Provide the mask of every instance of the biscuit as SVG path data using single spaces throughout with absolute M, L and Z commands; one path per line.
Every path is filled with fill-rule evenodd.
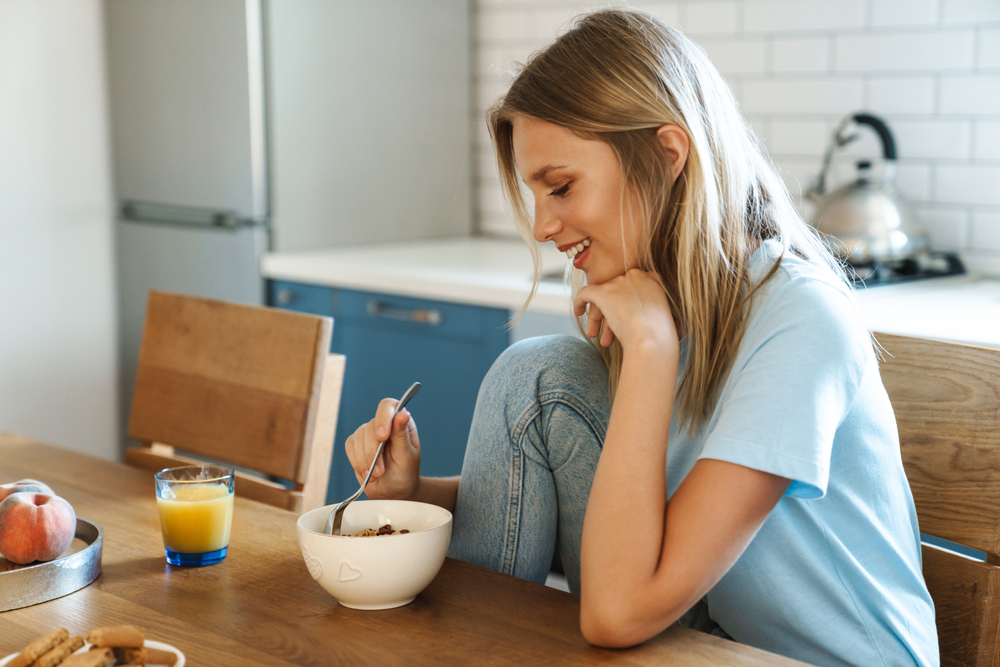
M 84 641 L 82 637 L 78 635 L 74 635 L 61 643 L 54 648 L 38 658 L 31 667 L 54 667 L 60 664 L 69 656 L 84 645 Z
M 144 664 L 150 662 L 147 658 L 147 650 L 144 648 L 119 648 L 117 647 L 113 649 L 115 658 L 121 663 L 133 663 Z
M 171 667 L 176 663 L 178 658 L 177 654 L 171 651 L 167 651 L 154 648 L 145 647 L 146 657 L 146 663 L 154 665 L 164 665 Z
M 27 667 L 38 658 L 53 649 L 69 637 L 68 629 L 61 628 L 36 640 L 23 649 L 20 654 L 7 663 L 7 667 Z
M 98 628 L 91 630 L 87 637 L 88 642 L 99 647 L 121 647 L 142 648 L 145 638 L 142 629 L 131 625 L 118 626 Z
M 85 653 L 68 656 L 58 667 L 107 667 L 113 663 L 115 659 L 114 654 L 110 648 L 99 648 L 101 649 L 91 650 Z

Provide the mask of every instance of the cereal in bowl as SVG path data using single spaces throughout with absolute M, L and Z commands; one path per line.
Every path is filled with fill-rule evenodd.
M 362 537 L 408 534 L 410 531 L 406 529 L 399 531 L 394 531 L 391 524 L 386 524 L 376 529 L 367 528 L 358 533 L 351 535 L 353 537 Z

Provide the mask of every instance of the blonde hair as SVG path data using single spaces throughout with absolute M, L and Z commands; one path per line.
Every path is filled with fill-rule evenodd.
M 696 432 L 711 414 L 742 339 L 754 290 L 748 266 L 752 240 L 775 239 L 784 248 L 840 272 L 840 267 L 818 236 L 799 216 L 780 177 L 740 112 L 730 89 L 702 49 L 674 29 L 649 15 L 629 10 L 606 10 L 577 17 L 572 28 L 527 61 L 504 96 L 488 111 L 488 121 L 497 156 L 504 194 L 536 264 L 536 287 L 540 269 L 538 249 L 532 237 L 532 223 L 520 189 L 512 142 L 514 118 L 522 114 L 560 125 L 584 137 L 606 142 L 616 153 L 622 172 L 623 198 L 623 215 L 637 215 L 643 229 L 637 266 L 658 276 L 679 329 L 688 336 L 688 354 L 677 401 L 681 424 Z M 689 137 L 689 152 L 682 171 L 673 184 L 668 156 L 656 138 L 656 130 L 667 123 L 679 126 Z M 613 397 L 620 372 L 623 351 L 617 342 L 608 350 L 591 340 L 609 366 Z M 574 294 L 583 284 L 582 274 L 573 270 Z M 778 268 L 779 258 L 765 280 Z

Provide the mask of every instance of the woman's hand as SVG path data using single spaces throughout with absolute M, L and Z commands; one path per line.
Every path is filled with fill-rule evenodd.
M 371 499 L 412 499 L 419 485 L 420 445 L 416 426 L 409 412 L 404 410 L 395 415 L 397 400 L 388 398 L 380 401 L 375 418 L 357 429 L 346 441 L 345 447 L 348 458 L 360 484 L 363 480 L 378 448 L 379 442 L 388 439 L 379 460 L 376 464 L 365 492 Z
M 588 285 L 579 291 L 574 301 L 574 312 L 578 317 L 587 312 L 586 336 L 593 338 L 599 337 L 600 345 L 607 347 L 617 338 L 625 350 L 638 346 L 649 344 L 659 347 L 665 345 L 676 349 L 679 340 L 674 319 L 664 290 L 654 275 L 637 269 L 631 269 L 625 274 L 600 285 Z

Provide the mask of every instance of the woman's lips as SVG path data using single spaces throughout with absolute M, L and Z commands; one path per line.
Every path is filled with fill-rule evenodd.
M 576 255 L 573 261 L 573 266 L 577 269 L 581 269 L 582 265 L 586 259 L 589 255 L 591 248 L 589 244 L 583 251 Z

